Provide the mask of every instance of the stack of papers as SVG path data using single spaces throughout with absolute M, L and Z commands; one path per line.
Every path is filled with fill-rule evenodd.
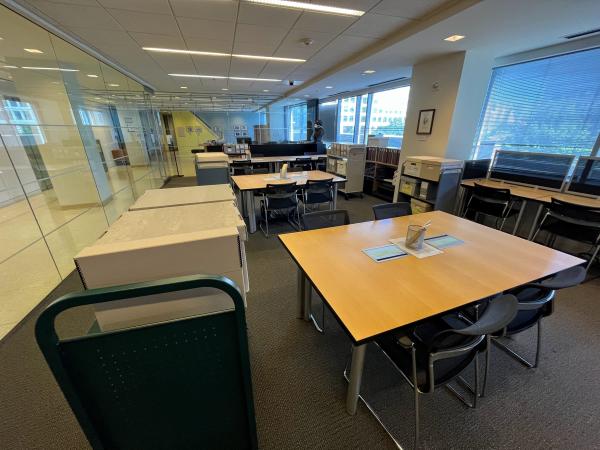
M 401 238 L 391 239 L 390 242 L 401 249 L 403 251 L 416 257 L 420 259 L 436 255 L 443 253 L 442 251 L 429 244 L 426 242 L 423 243 L 423 247 L 419 250 L 412 249 L 405 244 L 406 236 Z

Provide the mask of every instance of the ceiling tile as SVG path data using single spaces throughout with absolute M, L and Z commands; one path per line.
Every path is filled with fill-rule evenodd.
M 86 27 L 69 27 L 68 31 L 72 32 L 95 47 L 100 43 L 123 46 L 128 44 L 135 45 L 139 48 L 138 44 L 122 29 L 119 31 L 97 30 Z
M 179 36 L 179 29 L 173 15 L 154 14 L 150 13 L 129 11 L 114 9 L 107 9 L 110 13 L 127 31 L 138 32 L 147 32 L 151 30 L 160 30 L 161 34 Z
M 199 74 L 221 75 L 226 76 L 229 69 L 230 57 L 219 57 L 197 56 L 193 56 L 192 58 L 197 69 Z
M 97 0 L 45 0 L 52 3 L 57 3 L 74 4 L 92 6 L 100 6 Z M 33 3 L 29 0 L 28 0 L 28 3 Z
M 182 17 L 206 19 L 210 19 L 234 22 L 236 18 L 238 6 L 238 1 L 222 0 L 169 0 L 177 17 Z
M 322 2 L 332 6 L 346 8 L 354 9 L 364 11 L 368 11 L 382 0 L 329 0 L 326 2 Z
M 230 76 L 248 77 L 258 77 L 264 67 L 265 67 L 266 63 L 265 61 L 245 59 L 236 58 L 232 58 L 229 73 Z
M 381 38 L 395 30 L 411 22 L 411 20 L 399 17 L 374 14 L 365 14 L 345 32 L 345 34 L 375 38 Z
M 204 51 L 218 52 L 225 53 L 230 53 L 232 48 L 233 35 L 225 38 L 227 40 L 217 40 L 202 38 L 184 36 L 184 40 L 189 50 Z
M 332 33 L 314 32 L 307 32 L 294 29 L 289 33 L 276 51 L 275 56 L 308 59 L 335 38 L 336 34 Z M 305 39 L 310 39 L 313 41 L 311 45 L 305 45 L 302 41 Z
M 277 62 L 273 61 L 268 63 L 260 74 L 260 77 L 269 78 L 288 79 L 289 74 L 293 72 L 297 68 L 302 64 L 297 64 L 281 62 Z
M 112 8 L 133 11 L 150 13 L 169 14 L 171 15 L 172 13 L 168 0 L 97 0 L 100 4 L 106 8 Z
M 186 44 L 181 36 L 173 36 L 157 34 L 130 32 L 130 36 L 138 43 L 140 47 L 152 47 L 163 48 L 186 49 Z
M 53 3 L 49 2 L 36 1 L 31 3 L 38 9 L 60 24 L 68 26 L 83 27 L 98 30 L 122 30 L 122 27 L 101 7 L 83 6 L 72 4 Z
M 210 20 L 182 17 L 177 17 L 177 22 L 178 22 L 184 37 L 194 37 L 221 40 L 225 40 L 232 36 L 234 32 L 235 26 L 234 22 L 228 22 L 216 20 Z
M 192 74 L 196 73 L 196 68 L 193 63 L 191 57 L 187 55 L 180 55 L 161 53 L 152 53 L 151 57 L 164 69 L 166 73 L 181 73 Z
M 252 43 L 252 45 L 265 49 L 266 55 L 263 51 L 263 56 L 271 56 L 288 32 L 288 29 L 284 28 L 269 27 L 245 24 L 238 24 L 237 27 L 235 37 L 235 47 L 237 52 L 238 43 Z
M 278 27 L 284 28 L 288 28 L 292 26 L 301 15 L 302 11 L 284 8 L 277 8 L 242 2 L 240 5 L 237 22 L 241 23 L 254 25 L 271 26 L 276 23 Z
M 440 6 L 445 3 L 445 0 L 421 0 L 417 1 L 413 0 L 381 0 L 383 1 L 369 12 L 385 15 L 388 15 L 413 19 L 417 19 L 426 13 Z
M 295 24 L 294 29 L 306 31 L 320 31 L 327 30 L 327 32 L 340 33 L 358 19 L 358 17 L 350 16 L 343 16 L 310 12 L 304 12 L 300 18 Z

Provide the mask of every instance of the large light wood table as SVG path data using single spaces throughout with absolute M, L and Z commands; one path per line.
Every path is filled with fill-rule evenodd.
M 298 315 L 307 320 L 310 306 L 310 285 L 314 286 L 353 341 L 352 361 L 346 406 L 350 414 L 355 414 L 367 342 L 384 333 L 398 329 L 563 270 L 584 263 L 582 259 L 440 211 L 435 211 L 416 215 L 331 228 L 280 235 L 280 240 L 298 266 Z M 411 256 L 385 262 L 377 263 L 363 253 L 363 249 L 387 244 L 389 239 L 405 236 L 408 224 L 423 224 L 432 220 L 427 236 L 448 234 L 464 241 L 461 245 L 444 249 L 442 254 L 422 259 Z
M 307 180 L 323 180 L 332 179 L 334 184 L 333 205 L 335 210 L 337 197 L 337 184 L 347 181 L 345 179 L 323 171 L 306 171 L 302 172 L 288 172 L 288 179 L 280 180 L 274 178 L 279 177 L 279 173 L 244 175 L 240 175 L 231 177 L 235 187 L 241 194 L 243 198 L 242 202 L 238 202 L 248 216 L 248 228 L 250 233 L 256 232 L 256 216 L 254 196 L 254 191 L 265 189 L 268 184 L 285 184 L 295 181 L 298 185 L 302 185 L 306 184 Z

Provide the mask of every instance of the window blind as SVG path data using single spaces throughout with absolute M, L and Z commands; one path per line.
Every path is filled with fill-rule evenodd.
M 592 49 L 494 69 L 485 105 L 482 114 L 474 147 L 474 159 L 490 158 L 495 150 L 505 150 L 583 155 L 589 155 L 600 132 L 600 48 Z

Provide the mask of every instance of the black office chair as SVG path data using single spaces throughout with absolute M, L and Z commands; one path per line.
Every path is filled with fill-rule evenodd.
M 533 237 L 534 242 L 540 231 L 546 231 L 549 235 L 549 240 L 546 244 L 553 247 L 556 235 L 592 246 L 591 256 L 585 270 L 589 269 L 599 254 L 600 248 L 600 207 L 591 207 L 575 204 L 552 198 L 550 203 L 543 218 L 538 225 Z
M 229 162 L 230 168 L 230 172 L 232 176 L 239 175 L 247 175 L 253 173 L 253 168 L 251 160 L 233 160 Z
M 265 189 L 261 193 L 262 197 L 260 204 L 262 219 L 260 227 L 265 237 L 269 238 L 269 216 L 274 217 L 279 214 L 283 214 L 286 220 L 295 228 L 299 228 L 299 211 L 298 192 L 299 186 L 294 182 L 282 184 L 267 184 Z M 264 222 L 265 228 L 262 227 Z
M 471 408 L 476 408 L 479 395 L 479 369 L 478 358 L 479 354 L 489 351 L 489 342 L 485 337 L 502 329 L 515 318 L 517 310 L 517 299 L 512 295 L 505 295 L 491 301 L 485 311 L 474 324 L 463 319 L 458 314 L 432 320 L 418 326 L 409 334 L 388 333 L 377 339 L 375 343 L 389 359 L 405 380 L 414 390 L 415 422 L 415 448 L 419 447 L 419 394 L 434 393 L 436 387 L 445 386 L 466 405 Z M 469 401 L 448 384 L 456 379 L 473 392 L 473 400 Z M 474 361 L 475 380 L 472 388 L 459 375 Z M 348 379 L 346 370 L 344 376 Z
M 372 207 L 375 218 L 375 220 L 379 220 L 410 215 L 412 214 L 411 204 L 407 202 L 397 202 L 393 203 L 379 204 Z
M 500 189 L 482 185 L 475 183 L 472 189 L 471 195 L 463 213 L 462 217 L 467 217 L 469 213 L 474 214 L 473 220 L 477 221 L 480 215 L 489 216 L 496 219 L 496 228 L 501 231 L 506 221 L 509 217 L 516 216 L 519 212 L 520 202 L 513 200 L 509 189 Z M 516 234 L 516 221 L 515 228 L 512 234 Z M 501 221 L 500 226 L 498 226 L 498 221 Z
M 227 278 L 211 276 L 189 276 L 93 290 L 66 295 L 49 305 L 37 319 L 35 330 L 37 342 L 57 382 L 93 449 L 176 449 L 187 448 L 210 449 L 258 449 L 257 441 L 248 350 L 244 303 L 238 288 Z M 60 335 L 55 324 L 56 318 L 64 312 L 76 308 L 119 300 L 124 301 L 151 296 L 168 296 L 174 293 L 196 292 L 200 289 L 208 291 L 211 299 L 217 293 L 231 299 L 233 308 L 212 314 L 197 315 L 106 332 L 92 331 L 76 337 Z M 203 296 L 195 296 L 199 306 L 203 301 Z
M 302 228 L 305 230 L 312 230 L 332 227 L 346 225 L 350 224 L 348 212 L 345 210 L 329 210 L 302 214 Z M 311 311 L 310 316 L 309 316 L 317 330 L 322 333 L 324 332 L 325 324 L 325 303 L 322 304 L 321 319 L 321 324 L 319 324 Z M 312 285 L 309 289 L 309 306 L 311 303 Z
M 290 162 L 290 167 L 291 171 L 307 171 L 314 170 L 314 166 L 313 162 L 310 157 L 298 157 L 294 161 Z
M 585 281 L 586 271 L 581 265 L 560 272 L 550 277 L 534 283 L 530 283 L 508 291 L 508 293 L 516 296 L 518 303 L 518 311 L 516 317 L 500 332 L 495 337 L 493 343 L 528 368 L 534 368 L 538 367 L 540 357 L 542 340 L 541 336 L 542 330 L 541 322 L 543 318 L 553 314 L 555 293 L 558 290 L 576 286 Z M 532 363 L 499 341 L 497 338 L 518 334 L 537 325 L 537 342 L 534 362 Z M 484 382 L 483 393 L 486 386 Z
M 334 198 L 333 195 L 334 189 L 333 182 L 333 178 L 320 180 L 307 180 L 307 181 L 302 190 L 302 195 L 303 213 L 306 213 L 307 207 L 318 205 L 326 203 L 329 203 L 329 209 L 333 209 L 333 202 Z

